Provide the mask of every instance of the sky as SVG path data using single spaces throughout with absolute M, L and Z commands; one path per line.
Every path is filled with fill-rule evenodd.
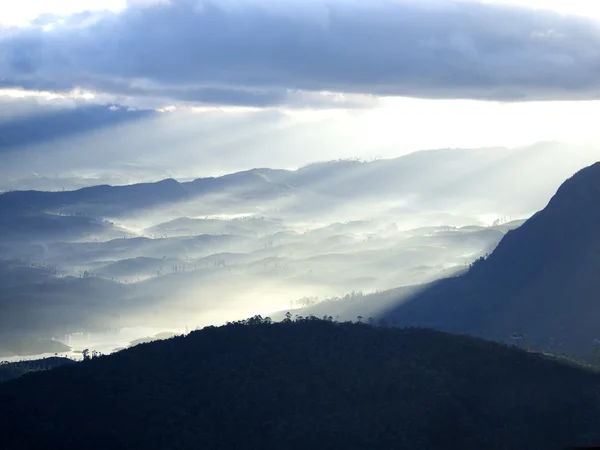
M 78 133 L 88 137 L 86 148 L 76 145 L 86 161 L 86 152 L 101 152 L 118 138 L 128 143 L 127 132 L 154 136 L 159 128 L 169 137 L 178 129 L 178 139 L 169 141 L 171 157 L 184 163 L 191 144 L 185 141 L 200 121 L 213 123 L 210 141 L 231 141 L 231 127 L 253 127 L 253 146 L 271 148 L 255 158 L 245 157 L 219 167 L 218 172 L 253 165 L 294 166 L 314 159 L 390 157 L 421 149 L 451 147 L 516 146 L 547 140 L 576 142 L 600 140 L 593 120 L 600 112 L 600 4 L 597 0 L 369 0 L 54 0 L 22 0 L 0 5 L 0 124 L 26 124 L 28 130 L 40 129 L 35 118 L 65 115 L 65 111 L 95 111 Z M 0 141 L 0 159 L 17 161 L 17 155 L 48 155 L 58 149 L 71 162 L 62 149 L 74 143 L 69 120 L 55 121 L 52 126 L 60 128 L 49 143 Z M 122 111 L 155 111 L 160 118 L 131 120 Z M 185 112 L 187 129 L 164 117 L 174 110 Z M 100 119 L 96 112 L 99 105 L 118 115 Z M 249 140 L 239 139 L 236 155 L 243 155 Z
M 140 0 L 136 1 L 118 0 L 55 0 L 51 2 L 44 0 L 21 0 L 11 4 L 7 2 L 0 6 L 0 12 L 1 22 L 13 25 L 26 25 L 42 14 L 57 14 L 61 15 L 77 13 L 88 11 L 100 11 L 104 10 L 121 11 L 130 5 L 150 3 L 154 0 Z M 574 14 L 589 17 L 600 18 L 600 4 L 595 0 L 487 0 L 482 3 L 501 3 L 526 7 L 553 10 L 565 14 Z

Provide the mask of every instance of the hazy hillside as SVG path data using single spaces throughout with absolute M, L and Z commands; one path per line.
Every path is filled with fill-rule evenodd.
M 20 377 L 28 373 L 40 371 L 50 370 L 61 366 L 75 363 L 75 361 L 67 358 L 52 357 L 38 360 L 17 362 L 10 363 L 0 362 L 0 383 L 6 382 L 12 379 Z
M 600 263 L 598 226 L 600 222 L 600 162 L 579 172 L 564 183 L 545 208 L 520 226 L 512 225 L 497 247 L 487 259 L 479 258 L 468 271 L 457 270 L 443 274 L 447 278 L 367 295 L 342 296 L 294 311 L 298 315 L 314 314 L 319 317 L 329 315 L 345 320 L 354 319 L 358 316 L 380 318 L 395 326 L 424 326 L 451 332 L 465 333 L 545 351 L 569 354 L 596 360 L 600 351 L 600 335 L 595 319 L 600 313 L 600 304 L 596 299 L 600 286 L 600 279 L 597 274 Z M 464 227 L 472 232 L 479 229 L 475 227 Z M 282 318 L 285 311 L 272 316 Z M 492 229 L 485 229 L 481 232 L 492 232 Z
M 170 202 L 180 201 L 186 197 L 187 193 L 180 183 L 171 179 L 153 183 L 143 183 L 116 187 L 107 185 L 88 187 L 73 191 L 46 192 L 42 191 L 19 191 L 7 192 L 0 196 L 0 210 L 5 214 L 13 214 L 31 211 L 42 211 L 49 210 L 55 213 L 61 213 L 67 215 L 108 216 L 119 216 L 128 212 Z
M 14 335 L 20 343 L 22 334 L 28 335 L 31 339 L 56 337 L 61 340 L 66 333 L 104 328 L 115 323 L 126 299 L 130 296 L 131 289 L 126 285 L 116 283 L 112 281 L 94 277 L 77 278 L 73 277 L 56 278 L 50 277 L 38 282 L 30 283 L 26 281 L 4 288 L 0 293 L 0 335 L 4 336 L 3 341 L 11 341 L 7 336 Z
M 11 249 L 13 260 L 0 262 L 0 280 L 4 280 L 0 298 L 0 327 L 4 333 L 34 333 L 31 337 L 64 339 L 67 334 L 133 326 L 151 326 L 165 329 L 201 326 L 284 308 L 302 306 L 296 301 L 306 296 L 323 299 L 356 291 L 367 292 L 429 281 L 458 269 L 464 269 L 474 258 L 492 250 L 510 225 L 499 227 L 434 227 L 403 231 L 370 222 L 338 223 L 300 233 L 291 231 L 271 233 L 262 220 L 212 220 L 208 223 L 214 233 L 220 227 L 239 233 L 235 235 L 220 234 L 164 237 L 123 239 L 94 242 L 57 242 L 46 245 L 20 245 Z M 277 224 L 279 230 L 286 224 Z
M 187 182 L 173 180 L 125 186 L 97 186 L 65 192 L 9 192 L 0 196 L 0 280 L 5 280 L 0 291 L 0 330 L 23 343 L 51 338 L 68 342 L 72 333 L 102 333 L 128 327 L 151 327 L 156 332 L 218 324 L 234 319 L 307 306 L 303 299 L 310 298 L 314 312 L 347 318 L 381 315 L 392 306 L 396 291 L 362 299 L 354 296 L 351 303 L 321 301 L 325 299 L 344 299 L 350 293 L 385 291 L 399 287 L 418 286 L 397 292 L 424 290 L 423 284 L 464 270 L 476 259 L 492 251 L 507 231 L 522 224 L 507 212 L 528 210 L 553 183 L 559 184 L 563 173 L 582 163 L 583 154 L 532 179 L 518 165 L 517 152 L 527 161 L 546 167 L 548 157 L 561 158 L 567 155 L 565 146 L 547 143 L 523 149 L 438 150 L 418 152 L 394 159 L 367 162 L 340 161 L 312 164 L 297 170 L 257 169 Z M 527 185 L 528 196 L 513 191 L 517 178 Z
M 538 349 L 574 353 L 590 357 L 600 344 L 600 333 L 596 318 L 600 316 L 600 302 L 597 295 L 600 290 L 600 237 L 598 230 L 600 223 L 600 162 L 581 171 L 564 183 L 546 207 L 517 229 L 508 232 L 487 260 L 478 261 L 468 273 L 458 278 L 439 281 L 401 305 L 387 312 L 385 316 L 402 324 L 429 326 L 445 330 L 463 332 L 501 340 L 519 340 Z
M 451 448 L 472 449 L 502 449 L 563 448 L 600 442 L 600 379 L 596 373 L 494 343 L 427 330 L 375 328 L 362 324 L 336 323 L 314 319 L 269 325 L 258 318 L 219 328 L 210 327 L 183 337 L 142 345 L 108 356 L 16 379 L 0 387 L 0 420 L 3 425 L 3 448 L 120 449 L 131 448 L 160 449 L 193 448 L 200 444 L 209 449 L 248 449 L 267 448 L 306 449 L 346 448 L 377 449 L 401 447 L 427 449 Z
M 200 178 L 190 182 L 178 182 L 172 179 L 126 186 L 95 186 L 74 191 L 56 192 L 22 191 L 0 195 L 0 212 L 11 215 L 15 212 L 49 210 L 66 214 L 84 213 L 91 216 L 112 217 L 135 217 L 142 210 L 158 214 L 157 207 L 171 220 L 183 215 L 196 216 L 221 213 L 226 214 L 273 212 L 296 218 L 334 212 L 344 220 L 357 220 L 363 201 L 374 202 L 368 210 L 396 209 L 407 214 L 449 209 L 464 215 L 486 214 L 493 211 L 507 215 L 522 215 L 537 210 L 560 182 L 582 167 L 598 159 L 598 152 L 557 143 L 541 143 L 525 148 L 446 149 L 415 152 L 398 158 L 378 160 L 370 162 L 342 161 L 313 164 L 296 170 L 255 169 L 216 177 Z M 343 206 L 342 201 L 354 201 L 351 205 Z M 536 178 L 531 178 L 531 170 L 536 170 Z
M 16 332 L 12 329 L 3 325 L 0 334 L 0 358 L 14 357 L 18 356 L 23 357 L 32 356 L 42 354 L 68 353 L 71 349 L 68 345 L 56 340 L 36 338 L 41 333 L 28 333 L 24 330 L 20 329 Z M 41 335 L 47 334 L 42 332 Z

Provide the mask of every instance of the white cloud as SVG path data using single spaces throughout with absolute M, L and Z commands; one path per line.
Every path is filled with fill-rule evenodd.
M 106 10 L 119 11 L 126 7 L 126 0 L 21 0 L 11 2 L 7 1 L 0 3 L 0 24 L 15 26 L 25 26 L 29 24 L 38 17 L 45 14 L 58 15 L 65 15 L 93 11 L 102 11 Z
M 491 3 L 513 5 L 535 9 L 542 9 L 555 11 L 564 14 L 577 15 L 596 19 L 600 19 L 600 3 L 596 0 L 481 0 L 486 3 Z

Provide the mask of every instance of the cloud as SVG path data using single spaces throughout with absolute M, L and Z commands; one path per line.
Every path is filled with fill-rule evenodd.
M 403 96 L 425 98 L 454 98 L 508 101 L 600 98 L 600 29 L 597 23 L 584 18 L 516 7 L 457 0 L 369 0 L 292 0 L 284 2 L 271 0 L 174 0 L 133 2 L 123 12 L 85 13 L 57 20 L 49 32 L 47 19 L 39 26 L 11 30 L 0 38 L 0 85 L 41 90 L 70 90 L 74 87 L 131 98 L 156 98 L 163 102 L 260 106 L 325 107 L 360 107 L 373 104 L 378 96 Z

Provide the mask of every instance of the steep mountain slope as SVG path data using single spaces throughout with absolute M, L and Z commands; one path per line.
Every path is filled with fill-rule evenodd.
M 477 261 L 468 273 L 458 278 L 442 280 L 387 313 L 386 317 L 402 324 L 427 326 L 503 340 L 520 339 L 537 348 L 591 356 L 600 336 L 600 172 L 600 162 L 582 170 L 564 183 L 546 207 L 518 228 L 507 233 L 495 250 L 486 260 Z
M 258 318 L 218 328 L 211 327 L 183 337 L 141 345 L 112 355 L 42 373 L 30 374 L 0 386 L 0 422 L 3 426 L 1 447 L 5 450 L 39 448 L 84 449 L 177 449 L 181 448 L 236 449 L 282 448 L 287 449 L 381 449 L 385 448 L 526 449 L 563 448 L 573 445 L 585 445 L 600 442 L 600 386 L 598 374 L 516 349 L 481 340 L 426 330 L 377 328 L 361 324 L 340 324 L 316 319 L 270 324 Z

